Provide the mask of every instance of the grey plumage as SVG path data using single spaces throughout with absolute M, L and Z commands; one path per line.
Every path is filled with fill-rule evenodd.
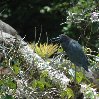
M 72 63 L 73 63 L 77 66 L 81 66 L 87 71 L 88 71 L 88 67 L 89 63 L 87 58 L 82 49 L 81 45 L 75 40 L 74 40 L 71 38 L 63 34 L 62 33 L 59 37 L 60 41 L 60 43 L 63 49 L 66 53 Z

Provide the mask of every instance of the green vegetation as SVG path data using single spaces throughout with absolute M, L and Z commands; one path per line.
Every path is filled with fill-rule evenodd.
M 45 1 L 39 0 L 23 0 L 25 1 L 17 0 L 13 1 L 7 0 L 2 1 L 4 0 L 0 1 L 0 18 L 14 27 L 19 31 L 20 31 L 20 35 L 22 36 L 26 35 L 26 41 L 30 42 L 31 41 L 33 42 L 35 32 L 37 35 L 37 39 L 36 37 L 37 41 L 40 34 L 41 33 L 42 34 L 40 42 L 35 44 L 29 44 L 29 45 L 35 53 L 39 55 L 42 59 L 57 71 L 58 71 L 64 74 L 70 81 L 69 84 L 68 82 L 65 90 L 60 83 L 59 84 L 55 78 L 55 82 L 50 78 L 47 70 L 41 71 L 36 64 L 37 60 L 34 60 L 32 65 L 29 64 L 25 58 L 20 52 L 20 44 L 15 43 L 11 45 L 4 42 L 0 42 L 0 99 L 24 99 L 22 98 L 31 99 L 74 99 L 75 97 L 78 99 L 85 97 L 87 99 L 98 99 L 99 97 L 99 1 L 97 0 L 55 0 L 47 2 L 46 0 Z M 76 71 L 77 79 L 77 84 L 74 83 L 74 78 L 75 72 L 74 74 L 75 69 L 73 64 L 69 61 L 68 57 L 59 53 L 63 52 L 62 48 L 59 48 L 59 45 L 50 43 L 50 42 L 46 43 L 46 35 L 43 33 L 47 31 L 48 33 L 48 37 L 51 38 L 63 33 L 66 34 L 72 38 L 76 39 L 82 46 L 87 56 L 90 63 L 90 66 L 88 67 L 91 72 L 90 73 L 86 73 L 82 68 L 77 67 L 77 73 Z M 35 31 L 32 29 L 36 27 Z M 33 58 L 35 57 L 31 57 L 29 58 Z
M 40 44 L 36 43 L 38 44 L 30 44 L 30 46 L 37 54 L 43 58 L 43 59 L 48 58 L 55 53 L 58 49 L 58 45 L 56 43 L 56 45 L 44 43 L 45 44 Z

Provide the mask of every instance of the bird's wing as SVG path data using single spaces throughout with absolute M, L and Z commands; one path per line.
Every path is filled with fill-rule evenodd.
M 71 54 L 78 55 L 83 54 L 83 51 L 81 46 L 77 41 L 73 40 L 71 40 L 68 46 L 69 49 L 68 49 Z
M 75 64 L 79 66 L 84 64 L 85 63 L 87 63 L 87 59 L 83 51 L 81 46 L 77 41 L 73 40 L 71 40 L 68 46 L 68 53 L 67 53 L 71 61 Z M 86 65 L 87 64 L 85 64 L 85 65 Z

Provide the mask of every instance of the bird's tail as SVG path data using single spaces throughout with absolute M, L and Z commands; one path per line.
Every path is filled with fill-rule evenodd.
M 84 66 L 86 65 L 82 66 L 87 72 L 89 72 L 88 67 L 89 66 Z

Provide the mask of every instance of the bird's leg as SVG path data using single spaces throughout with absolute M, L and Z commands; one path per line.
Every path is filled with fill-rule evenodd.
M 76 85 L 76 64 L 75 66 L 75 76 L 74 81 Z
M 75 76 L 74 80 L 75 86 L 76 88 L 76 69 L 77 69 L 75 64 Z M 76 99 L 76 93 L 75 91 L 74 99 Z

